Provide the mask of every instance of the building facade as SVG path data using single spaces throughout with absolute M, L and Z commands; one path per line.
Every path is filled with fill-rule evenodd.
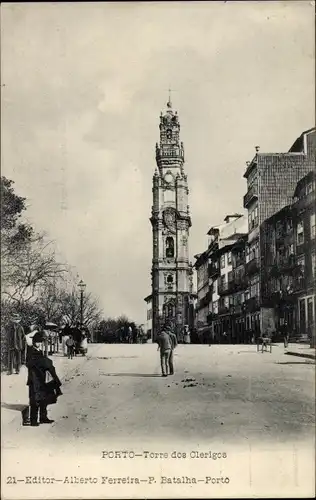
M 197 280 L 197 300 L 195 308 L 195 321 L 197 333 L 200 342 L 203 343 L 207 341 L 209 334 L 210 327 L 209 326 L 208 321 L 210 298 L 210 293 L 208 263 L 209 259 L 207 250 L 202 253 L 194 256 L 196 260 L 194 266 L 196 270 Z
M 269 307 L 274 319 L 276 331 L 281 331 L 284 324 L 292 338 L 310 340 L 314 345 L 315 327 L 315 172 L 311 171 L 298 182 L 293 195 L 293 203 L 285 207 L 264 222 L 261 227 L 262 261 L 264 270 L 263 274 L 261 303 L 264 307 Z
M 246 317 L 251 329 L 271 333 L 276 330 L 275 318 L 273 308 L 266 305 L 261 299 L 262 292 L 261 288 L 265 275 L 265 271 L 262 259 L 261 225 L 268 219 L 292 202 L 293 193 L 299 180 L 315 167 L 316 136 L 315 128 L 302 133 L 287 153 L 259 153 L 259 147 L 256 148 L 256 155 L 248 164 L 244 176 L 247 181 L 247 192 L 244 197 L 244 207 L 248 212 L 248 239 L 246 251 L 246 272 L 249 282 L 249 297 L 246 303 Z
M 146 303 L 146 319 L 144 324 L 144 328 L 146 335 L 148 339 L 152 338 L 152 298 L 151 294 L 144 299 Z
M 210 276 L 211 298 L 209 321 L 211 325 L 212 339 L 215 343 L 239 343 L 243 341 L 236 323 L 242 307 L 241 299 L 244 303 L 245 298 L 241 296 L 240 287 L 236 286 L 235 281 L 238 277 L 235 271 L 236 263 L 235 255 L 236 245 L 245 238 L 247 231 L 247 221 L 245 217 L 239 214 L 225 216 L 225 225 L 221 226 L 217 234 L 216 229 L 212 227 L 208 234 L 213 234 L 214 238 L 210 248 Z
M 161 322 L 168 318 L 172 322 L 179 341 L 182 342 L 185 325 L 192 329 L 194 325 L 193 284 L 193 276 L 192 265 L 189 259 L 189 231 L 191 224 L 188 201 L 189 192 L 187 178 L 184 169 L 184 149 L 183 144 L 180 140 L 180 125 L 177 112 L 172 109 L 172 105 L 169 99 L 166 111 L 160 114 L 160 142 L 156 144 L 156 162 L 157 166 L 153 178 L 153 201 L 151 219 L 153 240 L 152 277 L 152 291 L 151 296 L 145 299 L 152 316 L 152 337 L 154 341 L 161 326 Z
M 213 342 L 217 343 L 230 342 L 238 343 L 244 341 L 244 325 L 243 305 L 246 299 L 244 274 L 245 244 L 247 237 L 247 218 L 239 214 L 225 216 L 225 224 L 211 228 L 208 232 L 209 242 L 207 250 L 196 256 L 195 267 L 197 271 L 198 283 L 198 296 L 196 316 L 198 334 L 201 342 Z
M 306 337 L 311 340 L 312 345 L 315 347 L 315 312 L 316 306 L 315 301 L 316 271 L 315 226 L 315 169 L 298 182 L 294 193 L 293 216 L 293 220 L 296 263 L 301 271 L 299 280 L 296 286 L 297 302 L 297 322 L 300 336 Z

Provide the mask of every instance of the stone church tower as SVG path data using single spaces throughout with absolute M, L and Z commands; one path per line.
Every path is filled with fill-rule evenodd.
M 173 322 L 179 341 L 183 341 L 183 334 L 186 324 L 191 330 L 193 326 L 192 265 L 189 261 L 189 229 L 191 225 L 188 202 L 188 191 L 187 177 L 184 171 L 184 151 L 183 144 L 180 140 L 180 126 L 177 112 L 173 111 L 171 102 L 169 97 L 166 111 L 160 115 L 160 143 L 156 145 L 156 160 L 157 166 L 153 178 L 153 202 L 151 219 L 153 239 L 152 279 L 152 293 L 151 297 L 152 313 L 152 338 L 155 340 L 161 322 L 168 318 Z

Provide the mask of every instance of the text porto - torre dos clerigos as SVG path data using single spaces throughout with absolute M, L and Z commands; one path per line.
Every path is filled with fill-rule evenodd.
M 170 458 L 175 459 L 209 459 L 214 460 L 227 458 L 227 453 L 222 451 L 218 452 L 212 451 L 201 451 L 193 450 L 189 452 L 178 451 L 168 452 L 162 452 L 146 451 L 138 452 L 131 450 L 105 450 L 101 452 L 101 459 L 134 459 L 138 458 L 153 459 L 166 459 Z

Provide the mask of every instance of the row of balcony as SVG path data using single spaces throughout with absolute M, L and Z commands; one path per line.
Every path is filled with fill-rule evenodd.
M 231 315 L 241 315 L 257 311 L 261 306 L 266 307 L 272 307 L 276 308 L 291 307 L 297 302 L 297 293 L 309 287 L 312 280 L 305 277 L 301 277 L 294 280 L 292 285 L 289 289 L 280 291 L 266 290 L 263 292 L 263 296 L 260 301 L 258 297 L 251 297 L 244 302 L 239 304 L 225 306 L 224 301 L 220 300 L 217 314 L 209 312 L 207 319 L 209 324 L 220 315 L 230 314 Z M 316 281 L 316 276 L 312 276 L 314 285 Z
M 283 274 L 293 274 L 294 271 L 299 271 L 301 267 L 297 264 L 296 260 L 295 255 L 290 255 L 290 256 L 282 258 L 280 258 L 278 262 L 272 265 L 270 269 L 270 273 L 269 273 L 271 277 L 277 277 Z
M 221 283 L 219 283 L 218 288 L 218 294 L 221 295 L 225 295 L 239 291 L 240 291 L 244 290 L 248 288 L 248 278 L 245 276 L 238 276 L 227 282 Z
M 245 274 L 249 276 L 249 275 L 254 274 L 259 271 L 259 260 L 256 256 L 247 263 L 246 264 L 244 258 L 240 258 L 238 263 L 238 265 L 236 261 L 236 267 L 238 267 L 243 264 L 245 264 Z M 219 276 L 220 276 L 220 268 L 218 263 L 214 263 L 210 263 L 208 267 L 208 273 L 209 277 L 215 279 Z
M 240 304 L 226 306 L 222 303 L 219 303 L 218 310 L 217 314 L 210 312 L 207 317 L 207 320 L 209 324 L 215 319 L 216 319 L 218 315 L 223 315 L 227 314 L 232 315 L 238 315 L 245 314 L 257 311 L 260 306 L 259 297 L 252 297 L 245 301 L 244 303 Z
M 257 258 L 253 258 L 251 261 L 246 264 L 245 269 L 245 273 L 239 274 L 234 271 L 231 279 L 226 282 L 220 282 L 218 285 L 218 295 L 224 295 L 247 289 L 249 282 L 249 276 L 259 271 L 259 263 Z
M 216 263 L 212 263 L 208 265 L 208 274 L 210 278 L 215 278 L 220 275 L 220 268 L 218 262 Z
M 204 308 L 205 307 L 211 302 L 212 298 L 211 294 L 211 290 L 209 290 L 204 297 L 197 301 L 196 308 L 197 311 Z
M 279 304 L 290 304 L 297 301 L 297 294 L 301 292 L 306 289 L 315 288 L 316 280 L 316 275 L 309 275 L 307 276 L 298 276 L 294 278 L 291 284 L 285 289 L 276 291 L 271 282 L 267 282 L 263 289 L 262 298 L 262 305 L 269 307 L 274 307 Z
M 259 298 L 257 297 L 253 297 L 248 299 L 244 302 L 240 304 L 234 304 L 236 305 L 230 304 L 229 306 L 225 306 L 223 303 L 219 303 L 218 312 L 219 314 L 223 314 L 227 313 L 232 314 L 239 314 L 249 312 L 253 312 L 259 309 Z

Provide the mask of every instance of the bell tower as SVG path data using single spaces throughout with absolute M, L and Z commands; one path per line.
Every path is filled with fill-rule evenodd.
M 179 341 L 182 341 L 185 326 L 193 327 L 192 265 L 189 261 L 189 230 L 191 223 L 188 201 L 189 190 L 186 175 L 184 171 L 184 149 L 183 144 L 180 140 L 180 125 L 177 112 L 173 110 L 171 101 L 169 97 L 166 110 L 160 114 L 160 142 L 156 144 L 156 162 L 157 166 L 153 178 L 153 200 L 151 221 L 153 238 L 152 279 L 152 293 L 151 297 L 152 309 L 152 336 L 155 341 L 161 322 L 168 318 L 172 322 Z

